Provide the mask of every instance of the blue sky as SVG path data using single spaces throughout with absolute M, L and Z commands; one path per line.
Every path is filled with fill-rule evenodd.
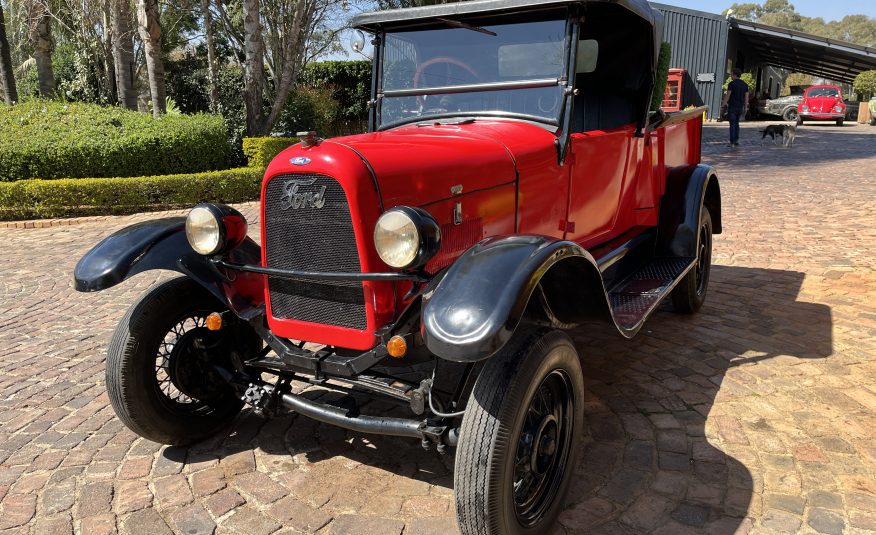
M 842 19 L 845 15 L 856 14 L 864 14 L 876 19 L 876 0 L 790 0 L 799 14 L 811 17 L 821 17 L 828 21 Z M 660 0 L 661 3 L 716 13 L 720 13 L 733 4 L 733 0 Z M 756 2 L 762 4 L 762 0 Z

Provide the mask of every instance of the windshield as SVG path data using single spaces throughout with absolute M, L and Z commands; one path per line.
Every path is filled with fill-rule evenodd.
M 445 28 L 387 33 L 385 38 L 382 83 L 384 95 L 379 108 L 378 121 L 382 125 L 414 121 L 432 116 L 475 115 L 482 113 L 527 116 L 553 123 L 558 121 L 562 100 L 562 88 L 558 82 L 564 73 L 566 25 L 565 19 L 478 26 L 447 20 Z
M 839 92 L 836 88 L 826 87 L 822 87 L 818 88 L 809 88 L 807 95 L 809 97 L 839 97 Z

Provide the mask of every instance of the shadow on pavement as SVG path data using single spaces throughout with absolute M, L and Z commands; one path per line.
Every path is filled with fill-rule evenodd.
M 754 170 L 760 167 L 769 167 L 774 174 L 777 162 L 786 167 L 804 167 L 809 165 L 867 158 L 873 155 L 873 146 L 876 141 L 876 128 L 850 126 L 838 127 L 832 124 L 808 123 L 798 128 L 796 140 L 790 149 L 777 145 L 768 137 L 764 141 L 759 131 L 769 124 L 788 124 L 781 121 L 759 122 L 741 130 L 740 148 L 731 148 L 726 146 L 728 142 L 728 127 L 711 125 L 704 129 L 703 140 L 703 162 L 710 165 L 729 164 L 738 160 L 744 161 L 745 166 Z
M 716 398 L 728 400 L 744 393 L 745 385 L 724 376 L 728 369 L 778 357 L 823 358 L 832 354 L 832 320 L 829 306 L 796 301 L 805 274 L 778 270 L 714 266 L 706 305 L 698 315 L 687 317 L 669 313 L 670 307 L 654 316 L 635 340 L 626 341 L 604 335 L 576 334 L 575 339 L 582 357 L 589 395 L 586 408 L 588 431 L 577 479 L 560 522 L 572 533 L 698 533 L 731 534 L 744 525 L 755 489 L 752 476 L 744 464 L 709 443 L 705 424 Z M 723 442 L 748 445 L 745 434 L 737 420 L 716 417 Z
M 796 301 L 805 274 L 791 271 L 713 266 L 708 299 L 701 313 L 693 316 L 675 315 L 668 304 L 656 314 L 634 340 L 625 340 L 603 327 L 571 332 L 583 361 L 587 394 L 584 408 L 587 428 L 580 463 L 560 522 L 569 533 L 700 533 L 731 534 L 744 524 L 755 489 L 752 476 L 743 464 L 709 443 L 705 424 L 716 398 L 731 399 L 745 390 L 745 385 L 725 377 L 727 370 L 742 365 L 757 369 L 756 363 L 771 358 L 825 358 L 832 353 L 832 320 L 829 306 Z M 224 458 L 257 449 L 269 455 L 272 470 L 287 470 L 300 495 L 329 495 L 344 491 L 347 500 L 363 499 L 399 485 L 432 484 L 452 489 L 453 456 L 424 451 L 415 440 L 359 434 L 292 415 L 267 420 L 245 410 L 226 433 L 189 448 L 165 448 L 164 456 L 179 462 L 193 462 L 208 456 Z M 729 421 L 717 423 L 724 443 L 747 443 L 742 427 Z M 364 464 L 357 481 L 337 480 L 338 470 L 331 464 L 352 462 Z M 362 412 L 390 411 L 402 416 L 408 411 L 373 400 Z M 310 463 L 306 474 L 293 474 L 297 462 Z

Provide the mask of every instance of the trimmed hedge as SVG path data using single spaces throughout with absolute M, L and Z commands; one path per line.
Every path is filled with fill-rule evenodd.
M 249 167 L 266 168 L 274 157 L 287 148 L 292 145 L 299 142 L 299 138 L 285 137 L 259 137 L 255 138 L 243 138 L 243 151 Z
M 188 115 L 166 115 L 156 120 L 147 114 L 83 103 L 69 103 L 34 100 L 0 108 L 0 182 L 36 178 L 48 179 L 82 177 L 127 177 L 199 172 L 226 168 L 229 156 L 226 126 L 222 118 L 206 114 Z
M 156 176 L 109 178 L 89 178 L 48 180 L 32 179 L 0 184 L 0 220 L 10 220 L 132 213 L 140 211 L 169 209 L 190 207 L 200 202 L 239 202 L 258 199 L 260 192 L 260 187 L 264 172 L 263 168 L 248 167 L 209 172 Z

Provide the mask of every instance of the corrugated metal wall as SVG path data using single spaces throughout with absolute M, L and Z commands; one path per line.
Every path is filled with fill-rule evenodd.
M 685 86 L 688 94 L 682 97 L 684 105 L 696 105 L 705 104 L 710 107 L 710 118 L 717 118 L 720 108 L 726 66 L 729 26 L 722 16 L 680 8 L 663 4 L 651 3 L 654 7 L 662 11 L 665 17 L 663 40 L 672 44 L 672 61 L 669 67 L 687 69 L 689 78 Z M 706 75 L 712 73 L 716 76 L 714 82 L 697 82 L 698 75 Z

